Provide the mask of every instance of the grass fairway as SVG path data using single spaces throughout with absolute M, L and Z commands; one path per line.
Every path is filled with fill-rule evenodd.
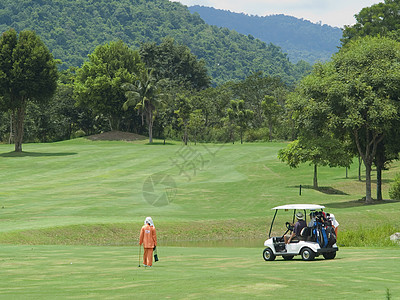
M 399 248 L 389 241 L 389 235 L 400 230 L 400 202 L 386 200 L 372 205 L 365 205 L 359 200 L 365 193 L 365 184 L 357 180 L 358 165 L 351 166 L 347 179 L 344 168 L 319 167 L 319 189 L 312 189 L 313 167 L 308 165 L 292 170 L 277 159 L 277 152 L 285 143 L 224 144 L 201 144 L 184 147 L 178 143 L 148 145 L 144 142 L 109 142 L 78 139 L 50 144 L 25 144 L 23 154 L 12 153 L 13 145 L 0 145 L 0 298 L 118 298 L 147 297 L 181 299 L 200 298 L 248 298 L 272 296 L 284 299 L 304 298 L 345 299 L 385 299 L 387 290 L 393 299 L 400 299 Z M 262 258 L 263 242 L 267 236 L 268 225 L 273 216 L 272 207 L 292 203 L 322 204 L 339 220 L 339 244 L 369 247 L 351 248 L 341 247 L 337 259 L 326 261 L 322 259 L 307 263 L 299 260 L 264 262 Z M 144 218 L 151 215 L 157 227 L 161 260 L 151 269 L 138 268 L 137 237 Z M 388 189 L 395 173 L 400 171 L 396 162 L 384 175 L 383 197 L 388 199 Z M 285 218 L 277 222 L 283 226 L 276 234 L 283 234 Z M 171 247 L 200 245 L 204 247 Z M 303 188 L 301 197 L 298 190 L 301 184 Z M 296 283 L 296 277 L 301 277 L 301 283 Z
M 373 227 L 388 223 L 397 224 L 400 202 L 384 202 L 378 205 L 366 206 L 357 201 L 365 194 L 365 184 L 357 180 L 357 165 L 353 165 L 346 180 L 344 168 L 319 167 L 319 191 L 311 188 L 313 173 L 312 166 L 305 165 L 293 170 L 277 159 L 277 151 L 286 145 L 282 143 L 261 143 L 238 145 L 226 145 L 210 144 L 185 147 L 178 143 L 169 145 L 119 142 L 93 142 L 82 138 L 58 143 L 46 144 L 25 144 L 23 154 L 14 154 L 12 145 L 0 145 L 0 180 L 2 184 L 0 191 L 0 243 L 2 233 L 25 230 L 46 229 L 65 226 L 99 224 L 128 224 L 140 226 L 146 216 L 151 215 L 160 228 L 166 230 L 165 237 L 170 238 L 167 228 L 172 228 L 176 238 L 176 224 L 189 222 L 192 228 L 202 228 L 219 221 L 224 228 L 238 227 L 234 230 L 218 233 L 222 238 L 241 237 L 241 230 L 251 221 L 264 235 L 266 226 L 272 215 L 271 208 L 277 205 L 292 203 L 314 203 L 326 205 L 328 210 L 337 216 L 342 231 L 359 225 Z M 388 189 L 395 172 L 399 172 L 399 164 L 394 164 L 390 170 L 384 173 L 384 198 L 388 198 Z M 197 232 L 181 232 L 183 240 Z M 299 185 L 304 186 L 299 197 Z
M 400 273 L 399 269 L 400 259 L 397 249 L 370 249 L 348 248 L 341 250 L 335 260 L 316 259 L 312 262 L 304 262 L 296 258 L 292 261 L 277 260 L 273 262 L 264 262 L 260 249 L 250 248 L 194 248 L 160 247 L 159 252 L 160 260 L 151 268 L 138 267 L 137 248 L 127 247 L 41 246 L 3 246 L 0 253 L 0 298 L 43 299 L 50 298 L 123 299 L 144 298 L 163 299 L 245 299 L 272 297 L 282 299 L 385 299 L 388 291 L 393 299 L 400 299 Z

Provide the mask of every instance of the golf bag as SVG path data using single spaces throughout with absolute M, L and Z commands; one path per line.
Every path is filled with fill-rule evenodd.
M 331 247 L 336 243 L 337 239 L 334 228 L 331 221 L 328 216 L 326 224 L 326 229 L 328 241 L 328 247 Z
M 315 234 L 317 241 L 319 244 L 321 248 L 332 247 L 332 245 L 336 243 L 336 236 L 332 225 L 330 220 L 326 218 L 323 212 L 318 212 L 316 215 L 316 219 L 314 223 L 313 229 L 313 233 Z
M 321 248 L 323 248 L 327 247 L 328 243 L 328 238 L 326 232 L 325 225 L 326 219 L 322 212 L 317 212 L 316 215 L 316 219 L 314 223 L 313 229 L 313 233 L 316 237 L 316 241 L 317 241 Z

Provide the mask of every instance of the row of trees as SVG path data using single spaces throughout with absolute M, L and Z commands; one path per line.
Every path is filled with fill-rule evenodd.
M 314 186 L 316 186 L 316 171 L 318 165 L 341 166 L 349 166 L 354 156 L 360 156 L 366 168 L 366 203 L 372 203 L 371 186 L 371 176 L 372 166 L 375 165 L 377 170 L 377 199 L 382 200 L 382 171 L 391 161 L 398 159 L 400 150 L 400 50 L 397 12 L 400 11 L 400 0 L 386 0 L 385 2 L 363 9 L 356 17 L 358 22 L 353 26 L 345 28 L 342 41 L 343 45 L 339 52 L 335 54 L 330 62 L 315 65 L 312 74 L 304 78 L 289 98 L 287 107 L 292 111 L 298 133 L 298 139 L 291 143 L 287 148 L 280 151 L 279 157 L 293 168 L 304 162 L 312 162 L 315 167 Z
M 187 47 L 179 44 L 169 37 L 160 44 L 150 43 L 143 44 L 138 50 L 133 50 L 121 41 L 114 42 L 98 46 L 81 68 L 72 68 L 58 74 L 55 60 L 34 32 L 24 31 L 18 35 L 13 29 L 5 32 L 0 40 L 0 54 L 2 58 L 1 73 L 4 79 L 1 91 L 3 113 L 1 117 L 3 135 L 11 137 L 16 144 L 15 151 L 22 151 L 22 137 L 24 120 L 26 123 L 27 140 L 44 142 L 71 138 L 77 133 L 87 135 L 109 130 L 123 130 L 148 135 L 151 143 L 154 135 L 159 138 L 182 138 L 186 144 L 189 140 L 218 141 L 234 141 L 240 137 L 241 143 L 247 131 L 253 131 L 253 139 L 272 138 L 278 123 L 284 119 L 283 108 L 288 88 L 280 79 L 263 75 L 260 71 L 251 75 L 243 81 L 227 83 L 217 87 L 211 87 L 211 81 L 203 60 L 198 60 Z M 10 40 L 10 36 L 22 43 L 26 35 L 32 37 L 32 49 L 25 48 L 22 54 Z M 22 63 L 25 69 L 13 77 L 9 75 Z M 21 89 L 17 76 L 25 77 L 26 85 Z M 24 103 L 14 101 L 18 95 L 24 95 Z M 38 58 L 38 51 L 44 58 L 34 64 L 31 62 Z M 38 89 L 32 89 L 31 82 L 39 85 Z M 268 126 L 268 135 L 262 130 Z M 18 109 L 23 117 L 18 118 Z M 281 135 L 288 134 L 282 130 Z

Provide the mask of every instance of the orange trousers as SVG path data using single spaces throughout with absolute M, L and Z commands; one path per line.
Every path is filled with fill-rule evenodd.
M 144 248 L 143 263 L 143 264 L 148 266 L 152 266 L 153 256 L 153 248 Z

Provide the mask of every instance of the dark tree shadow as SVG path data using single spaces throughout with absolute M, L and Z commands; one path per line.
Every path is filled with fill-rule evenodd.
M 144 145 L 150 145 L 148 146 L 155 145 L 174 145 L 174 143 L 167 142 L 163 143 L 165 142 L 153 142 L 151 143 L 147 143 Z
M 309 185 L 301 185 L 301 189 L 310 189 L 318 191 L 325 194 L 334 195 L 348 195 L 348 194 L 344 192 L 331 187 L 322 187 L 314 188 L 313 186 Z M 300 186 L 299 186 L 295 186 L 293 187 L 300 188 Z
M 369 205 L 380 205 L 394 203 L 400 202 L 400 201 L 396 200 L 388 200 L 390 199 L 384 200 L 373 200 L 373 202 L 368 204 L 365 202 L 365 198 L 362 199 L 354 200 L 343 202 L 338 202 L 328 203 L 322 204 L 325 206 L 331 208 L 348 208 L 359 207 Z
M 62 152 L 54 153 L 34 152 L 26 152 L 24 151 L 20 152 L 16 152 L 12 151 L 14 152 L 1 153 L 0 156 L 1 157 L 51 157 L 64 156 L 77 155 L 77 153 L 71 152 Z

